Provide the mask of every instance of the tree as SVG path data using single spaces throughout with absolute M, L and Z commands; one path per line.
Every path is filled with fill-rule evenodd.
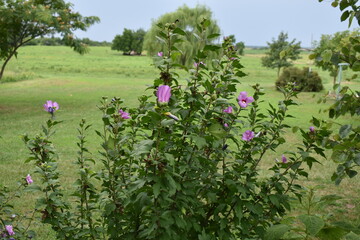
M 338 72 L 338 64 L 344 62 L 349 63 L 351 68 L 355 63 L 355 71 L 356 69 L 356 46 L 359 46 L 359 44 L 352 44 L 351 39 L 360 37 L 359 31 L 356 30 L 352 32 L 348 31 L 338 32 L 332 35 L 322 35 L 320 41 L 316 45 L 312 53 L 309 58 L 314 60 L 315 65 L 323 70 L 328 71 L 333 78 L 333 84 L 335 85 Z
M 242 42 L 237 42 L 235 46 L 236 46 L 236 49 L 239 55 L 244 55 L 245 43 L 241 41 Z
M 160 39 L 156 37 L 158 33 L 158 24 L 163 23 L 177 22 L 177 27 L 183 29 L 186 34 L 185 37 L 179 36 L 173 41 L 177 41 L 176 48 L 182 49 L 182 53 L 178 60 L 181 65 L 191 66 L 193 63 L 193 59 L 197 53 L 204 45 L 213 43 L 218 38 L 220 30 L 215 20 L 212 19 L 212 14 L 211 10 L 204 6 L 199 5 L 194 8 L 190 8 L 185 5 L 180 7 L 174 12 L 165 14 L 152 23 L 152 25 L 145 37 L 144 44 L 144 48 L 147 52 L 149 56 L 154 56 L 158 52 L 168 53 L 168 49 L 165 48 Z M 205 32 L 201 32 L 201 27 L 197 24 L 203 21 L 205 19 L 209 20 L 208 21 L 207 27 Z
M 135 33 L 133 30 L 127 29 L 125 28 L 122 35 L 116 35 L 112 43 L 111 50 L 123 51 L 124 55 L 129 55 L 133 51 L 137 53 L 135 54 L 141 55 L 142 50 L 143 46 L 144 37 L 146 33 L 143 29 L 138 29 Z
M 80 13 L 72 11 L 72 3 L 67 3 L 63 0 L 0 0 L 0 58 L 3 62 L 0 72 L 0 80 L 2 77 L 7 64 L 13 56 L 17 57 L 18 49 L 25 44 L 38 37 L 57 33 L 62 37 L 66 45 L 71 47 L 80 54 L 84 54 L 87 50 L 86 45 L 74 37 L 73 31 L 77 30 L 81 30 L 85 31 L 91 25 L 99 21 L 99 17 L 83 17 Z
M 267 42 L 269 48 L 269 52 L 267 52 L 265 57 L 262 58 L 262 66 L 270 68 L 277 69 L 277 75 L 279 78 L 280 70 L 284 67 L 288 67 L 294 65 L 288 60 L 296 60 L 300 58 L 300 42 L 296 43 L 296 39 L 294 39 L 290 42 L 287 41 L 288 37 L 288 33 L 281 32 L 279 35 L 277 40 L 272 39 L 272 43 Z

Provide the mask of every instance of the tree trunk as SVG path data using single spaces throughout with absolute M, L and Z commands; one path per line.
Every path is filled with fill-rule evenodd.
M 2 79 L 5 68 L 7 64 L 13 55 L 12 53 L 5 61 L 2 66 L 1 68 L 0 75 L 0 81 Z
M 279 77 L 281 68 L 279 67 L 278 66 L 277 77 L 278 79 Z
M 2 79 L 5 68 L 7 64 L 16 52 L 19 47 L 23 45 L 22 44 L 18 46 L 14 48 L 14 49 L 6 59 L 1 68 L 0 75 L 0 80 Z M 28 42 L 29 41 L 25 41 L 24 43 Z

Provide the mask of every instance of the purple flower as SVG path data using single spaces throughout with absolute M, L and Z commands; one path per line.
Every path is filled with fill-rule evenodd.
M 224 127 L 226 127 L 226 128 L 230 126 L 226 123 L 224 123 Z
M 13 230 L 13 226 L 11 225 L 5 225 L 5 228 L 8 233 L 9 236 L 15 235 L 15 232 Z
M 229 107 L 223 110 L 223 112 L 231 114 L 233 111 L 233 109 L 230 105 Z
M 171 96 L 171 87 L 167 85 L 163 85 L 159 86 L 156 94 L 158 99 L 158 102 L 161 103 L 168 103 Z
M 159 52 L 158 51 L 157 56 L 162 57 L 163 57 L 163 52 Z
M 119 113 L 121 118 L 124 119 L 130 119 L 131 117 L 129 113 L 124 111 L 121 109 L 120 108 Z
M 31 177 L 29 173 L 26 177 L 26 180 L 29 185 L 33 183 L 32 177 Z
M 200 62 L 196 63 L 198 62 L 194 62 L 194 67 L 196 67 L 196 68 L 201 65 L 205 65 L 203 66 L 207 65 L 203 62 L 201 60 Z
M 253 131 L 249 130 L 247 130 L 243 133 L 242 138 L 243 140 L 248 141 L 249 141 L 254 138 L 255 135 Z
M 287 159 L 283 153 L 282 158 L 282 163 L 287 163 Z
M 238 97 L 238 103 L 241 108 L 245 108 L 249 105 L 248 104 L 253 102 L 254 101 L 253 97 L 249 96 L 248 98 L 247 93 L 248 92 L 243 91 L 242 93 L 241 91 Z
M 315 127 L 311 126 L 312 127 L 309 127 L 310 132 L 313 132 L 311 133 L 315 132 Z
M 46 111 L 50 113 L 54 113 L 55 111 L 59 109 L 59 106 L 57 102 L 53 102 L 50 100 L 48 100 L 43 106 L 45 111 Z

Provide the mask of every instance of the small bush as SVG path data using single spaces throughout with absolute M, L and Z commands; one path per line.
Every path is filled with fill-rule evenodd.
M 305 67 L 302 69 L 300 69 L 296 67 L 289 67 L 284 69 L 282 73 L 276 82 L 276 86 L 277 88 L 281 87 L 285 87 L 287 84 L 292 83 L 296 86 L 296 90 L 298 91 L 309 92 L 318 92 L 322 90 L 323 88 L 322 82 L 320 77 L 317 72 L 309 70 L 309 68 Z

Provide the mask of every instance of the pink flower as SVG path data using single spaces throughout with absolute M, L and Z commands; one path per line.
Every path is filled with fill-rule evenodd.
M 158 99 L 158 102 L 161 103 L 168 103 L 171 96 L 171 87 L 167 85 L 160 85 L 158 89 L 156 94 Z
M 248 98 L 247 93 L 248 92 L 243 91 L 242 93 L 241 91 L 238 97 L 238 103 L 241 108 L 245 108 L 249 105 L 248 104 L 253 102 L 254 101 L 253 97 L 249 96 Z
M 243 133 L 242 138 L 243 140 L 248 141 L 249 141 L 255 137 L 255 136 L 254 132 L 250 130 L 247 130 Z
M 158 51 L 157 56 L 162 57 L 163 57 L 163 52 L 159 52 Z
M 287 163 L 287 159 L 284 154 L 283 156 L 282 154 L 282 161 L 283 163 Z
M 52 113 L 59 109 L 59 106 L 57 102 L 53 102 L 50 100 L 48 100 L 43 106 L 45 111 L 50 112 L 48 113 Z
M 224 123 L 224 127 L 226 127 L 226 128 L 230 126 L 226 123 Z
M 231 114 L 233 111 L 233 109 L 230 105 L 229 107 L 223 110 L 223 112 Z
M 311 126 L 312 127 L 309 127 L 310 132 L 313 132 L 311 133 L 315 132 L 315 127 Z
M 8 233 L 9 236 L 15 235 L 15 232 L 13 230 L 13 226 L 11 225 L 5 225 L 5 228 Z
M 31 177 L 29 173 L 26 177 L 26 180 L 29 185 L 33 183 L 32 177 Z
M 130 119 L 131 117 L 129 113 L 124 111 L 121 109 L 120 108 L 119 113 L 121 118 L 124 119 Z

